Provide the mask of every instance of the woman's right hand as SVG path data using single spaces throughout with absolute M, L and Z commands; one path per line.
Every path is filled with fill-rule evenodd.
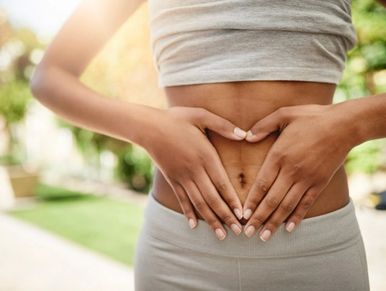
M 242 232 L 242 227 L 238 219 L 242 218 L 242 207 L 241 202 L 227 175 L 216 150 L 205 134 L 207 128 L 227 138 L 234 140 L 243 140 L 246 136 L 246 132 L 237 127 L 229 121 L 203 108 L 193 107 L 176 106 L 163 110 L 156 110 L 160 113 L 152 117 L 151 131 L 146 134 L 146 141 L 143 145 L 174 191 L 184 214 L 188 219 L 190 227 L 194 228 L 197 224 L 197 218 L 193 208 L 193 205 L 213 230 L 220 241 L 226 237 L 226 230 L 221 222 L 223 222 L 238 235 Z M 236 215 L 231 212 L 231 208 Z

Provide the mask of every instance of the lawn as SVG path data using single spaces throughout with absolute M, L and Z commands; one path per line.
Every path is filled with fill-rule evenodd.
M 136 242 L 142 222 L 142 217 L 143 209 L 135 204 L 119 201 L 106 197 L 99 197 L 85 193 L 70 191 L 60 188 L 40 184 L 37 191 L 38 203 L 30 208 L 14 210 L 8 213 L 12 216 L 33 224 L 50 231 L 72 241 L 124 263 L 128 265 L 132 265 L 135 246 Z

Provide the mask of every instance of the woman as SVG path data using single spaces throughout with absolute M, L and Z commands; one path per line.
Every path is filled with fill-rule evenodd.
M 79 126 L 139 145 L 146 149 L 157 166 L 145 213 L 145 220 L 137 245 L 135 260 L 135 290 L 369 290 L 366 256 L 352 201 L 349 196 L 344 159 L 353 147 L 367 140 L 386 136 L 386 127 L 379 116 L 386 112 L 386 94 L 334 104 L 332 98 L 344 67 L 345 53 L 355 45 L 355 33 L 351 21 L 350 0 L 304 1 L 253 1 L 149 0 L 152 47 L 159 76 L 159 85 L 164 87 L 170 107 L 164 110 L 104 98 L 81 83 L 79 77 L 90 60 L 125 20 L 142 4 L 142 0 L 85 0 L 75 11 L 52 42 L 34 73 L 31 83 L 33 95 L 57 114 Z

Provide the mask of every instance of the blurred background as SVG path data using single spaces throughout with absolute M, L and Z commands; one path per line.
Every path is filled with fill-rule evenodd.
M 66 19 L 76 7 L 80 0 L 0 0 L 0 291 L 21 290 L 35 291 L 58 290 L 133 290 L 133 256 L 137 237 L 141 227 L 143 210 L 151 184 L 154 165 L 143 148 L 73 126 L 51 112 L 32 98 L 28 83 L 34 68 L 43 55 L 45 49 Z M 166 100 L 158 83 L 150 48 L 147 3 L 145 2 L 104 47 L 87 68 L 81 78 L 84 83 L 106 96 L 166 109 Z M 386 290 L 386 202 L 386 139 L 378 139 L 363 143 L 352 150 L 346 160 L 346 169 L 349 175 L 350 194 L 354 201 L 367 252 L 371 290 Z M 358 40 L 357 46 L 349 52 L 344 74 L 334 97 L 334 102 L 386 92 L 386 9 L 373 0 L 352 0 L 352 14 Z

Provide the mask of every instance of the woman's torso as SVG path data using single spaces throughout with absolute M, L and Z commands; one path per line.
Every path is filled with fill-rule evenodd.
M 246 131 L 256 122 L 281 107 L 304 104 L 331 104 L 336 86 L 331 83 L 292 81 L 262 81 L 249 81 L 214 83 L 164 87 L 169 106 L 187 106 L 202 107 L 229 120 Z M 246 141 L 231 141 L 209 130 L 209 139 L 217 151 L 231 182 L 239 196 L 243 205 L 247 194 L 263 162 L 265 157 L 276 138 L 272 135 L 257 143 L 250 143 Z M 346 173 L 343 165 L 335 174 L 328 185 L 320 194 L 317 200 L 307 213 L 305 218 L 319 215 L 333 211 L 342 207 L 349 202 L 349 193 Z M 183 213 L 176 197 L 172 189 L 161 173 L 156 167 L 152 190 L 155 197 L 163 205 L 178 212 Z M 197 211 L 198 218 L 202 218 Z

